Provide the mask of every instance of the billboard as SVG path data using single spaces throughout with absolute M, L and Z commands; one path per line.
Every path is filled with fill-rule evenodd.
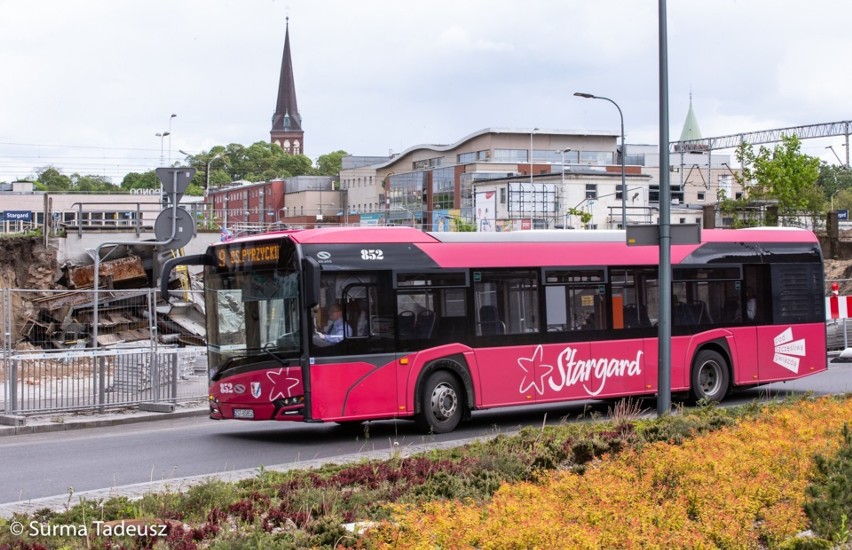
M 476 192 L 475 197 L 475 222 L 477 227 L 477 231 L 482 231 L 491 232 L 495 231 L 496 215 L 496 200 L 497 192 L 493 191 L 488 191 Z

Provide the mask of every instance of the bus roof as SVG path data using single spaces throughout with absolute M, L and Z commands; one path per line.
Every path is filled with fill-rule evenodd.
M 213 246 L 238 247 L 267 242 L 271 239 L 287 238 L 302 249 L 304 256 L 322 257 L 323 270 L 370 269 L 438 269 L 471 267 L 514 267 L 534 265 L 655 265 L 659 260 L 659 248 L 655 246 L 629 246 L 626 242 L 626 232 L 621 230 L 530 230 L 511 232 L 454 232 L 428 233 L 409 227 L 337 227 L 284 231 L 254 235 L 216 244 Z M 793 252 L 821 261 L 818 239 L 811 231 L 793 228 L 753 228 L 749 229 L 714 229 L 701 231 L 701 243 L 671 245 L 671 263 L 741 262 L 744 257 Z M 380 264 L 363 256 L 364 249 L 376 250 L 383 256 Z
M 263 240 L 273 237 L 287 236 L 293 241 L 300 244 L 339 244 L 362 243 L 433 243 L 439 241 L 430 234 L 411 227 L 373 226 L 369 227 L 326 227 L 313 229 L 293 230 L 287 230 L 253 235 L 233 240 L 229 242 Z
M 622 230 L 530 230 L 506 232 L 426 232 L 410 227 L 376 226 L 372 227 L 327 227 L 314 229 L 290 230 L 241 237 L 234 241 L 246 241 L 263 240 L 275 236 L 287 236 L 297 243 L 306 244 L 389 243 L 531 243 L 577 242 L 600 243 L 606 242 L 626 243 L 626 232 Z M 701 243 L 714 242 L 816 242 L 817 238 L 812 231 L 798 228 L 770 227 L 758 227 L 741 229 L 706 229 L 701 231 Z

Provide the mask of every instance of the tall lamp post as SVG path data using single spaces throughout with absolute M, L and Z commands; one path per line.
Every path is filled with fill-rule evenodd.
M 204 191 L 205 197 L 209 190 L 209 181 L 210 169 L 212 162 L 222 157 L 224 153 L 218 153 L 212 157 L 206 164 L 205 181 L 205 187 Z
M 162 167 L 164 162 L 164 158 L 163 149 L 164 138 L 170 135 L 170 132 L 166 131 L 160 133 L 156 133 L 155 136 L 160 137 L 161 143 L 160 166 Z M 159 191 L 161 204 L 166 204 L 165 198 L 163 194 L 163 184 L 161 180 L 159 186 Z
M 830 145 L 825 148 L 830 150 L 832 150 L 831 151 L 837 159 L 839 163 L 842 168 L 846 168 L 849 166 L 843 162 L 837 154 L 834 149 L 832 145 Z
M 170 115 L 168 127 L 169 127 L 167 135 L 169 136 L 168 158 L 169 166 L 171 166 L 171 133 L 172 135 L 171 129 L 171 125 L 172 119 L 178 116 L 174 113 Z
M 530 158 L 529 157 L 530 165 L 530 183 L 533 183 L 533 151 L 534 153 L 533 144 L 533 136 L 536 131 L 539 131 L 539 128 L 535 127 L 530 132 L 530 152 L 529 150 Z
M 160 138 L 161 143 L 160 166 L 163 166 L 165 161 L 164 158 L 164 138 L 170 135 L 170 132 L 167 131 L 163 132 L 159 132 L 154 135 Z
M 556 151 L 561 154 L 561 193 L 562 197 L 561 204 L 561 209 L 563 212 L 563 227 L 567 227 L 567 216 L 566 203 L 565 180 L 564 176 L 565 172 L 565 153 L 570 152 L 572 148 L 564 148 Z
M 591 99 L 598 99 L 607 101 L 613 104 L 617 109 L 620 117 L 621 129 L 621 170 L 622 222 L 621 221 L 622 228 L 626 230 L 627 223 L 626 218 L 626 196 L 625 173 L 625 146 L 624 121 L 622 111 L 617 103 L 613 100 L 609 98 L 588 93 L 576 92 L 572 95 L 579 97 Z

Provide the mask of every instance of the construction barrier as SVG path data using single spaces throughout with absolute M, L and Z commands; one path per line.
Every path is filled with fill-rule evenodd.
M 850 317 L 850 313 L 852 313 L 852 296 L 838 296 L 833 296 L 825 297 L 826 309 L 826 320 L 846 319 Z

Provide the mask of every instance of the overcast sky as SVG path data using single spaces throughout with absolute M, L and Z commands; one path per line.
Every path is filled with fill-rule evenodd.
M 651 0 L 433 0 L 426 2 L 387 0 L 0 0 L 0 182 L 30 176 L 34 168 L 52 165 L 67 173 L 105 175 L 117 182 L 129 171 L 143 172 L 160 165 L 161 145 L 166 163 L 184 159 L 178 150 L 198 153 L 218 144 L 267 142 L 275 105 L 287 14 L 290 18 L 290 36 L 298 102 L 305 132 L 306 154 L 313 159 L 339 148 L 356 155 L 384 155 L 424 143 L 450 144 L 482 128 L 593 130 L 619 132 L 618 112 L 608 102 L 572 97 L 577 90 L 615 99 L 623 111 L 627 143 L 659 143 L 658 2 Z M 850 108 L 852 70 L 852 4 L 847 0 L 711 0 L 668 0 L 669 115 L 671 140 L 679 138 L 691 95 L 703 137 L 852 119 Z M 837 163 L 827 144 L 844 158 L 843 138 L 804 141 L 803 152 Z M 171 130 L 169 139 L 154 135 Z

